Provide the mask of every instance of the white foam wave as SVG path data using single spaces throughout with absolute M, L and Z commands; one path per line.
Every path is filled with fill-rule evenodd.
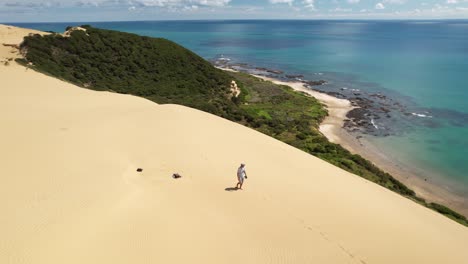
M 414 113 L 411 114 L 414 116 L 425 118 L 432 118 L 432 116 L 424 114 Z

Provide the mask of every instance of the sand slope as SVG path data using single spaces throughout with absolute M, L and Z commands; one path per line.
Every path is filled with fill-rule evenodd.
M 137 97 L 85 90 L 16 65 L 0 66 L 0 169 L 0 211 L 0 263 L 319 263 L 468 263 L 468 229 L 442 216 L 363 179 L 359 178 L 305 153 L 252 130 L 200 111 L 176 105 L 159 105 Z M 249 177 L 243 191 L 225 191 L 236 184 L 235 173 L 239 162 L 245 162 Z M 175 181 L 170 177 L 175 171 L 184 177 Z M 140 166 L 144 172 L 135 172 Z

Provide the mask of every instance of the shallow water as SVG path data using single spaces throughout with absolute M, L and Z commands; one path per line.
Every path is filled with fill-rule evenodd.
M 429 21 L 180 21 L 87 23 L 99 27 L 170 39 L 192 50 L 209 60 L 222 57 L 233 63 L 246 63 L 253 67 L 262 67 L 281 70 L 289 74 L 300 74 L 310 80 L 324 79 L 329 83 L 318 88 L 322 90 L 338 92 L 345 94 L 350 91 L 358 91 L 368 97 L 372 94 L 379 93 L 402 105 L 402 111 L 392 110 L 389 116 L 371 120 L 380 134 L 371 141 L 402 162 L 419 168 L 441 181 L 448 181 L 459 190 L 468 193 L 468 87 L 466 80 L 468 73 L 468 21 L 464 20 L 422 22 Z M 20 26 L 60 32 L 73 23 L 37 24 L 15 24 Z M 381 137 L 387 133 L 391 136 Z

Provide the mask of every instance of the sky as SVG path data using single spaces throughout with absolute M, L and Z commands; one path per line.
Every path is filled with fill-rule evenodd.
M 468 19 L 468 0 L 339 0 L 245 0 L 59 0 L 0 0 L 0 22 L 82 22 L 115 21 L 166 20 L 206 20 L 229 19 L 456 19 Z

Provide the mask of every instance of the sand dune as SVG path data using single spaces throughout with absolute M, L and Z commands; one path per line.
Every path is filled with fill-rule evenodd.
M 0 159 L 1 163 L 0 206 L 0 263 L 319 263 L 468 263 L 468 229 L 436 213 L 375 184 L 348 173 L 312 156 L 252 130 L 203 112 L 177 105 L 159 105 L 138 97 L 86 90 L 16 65 L 0 66 Z M 228 191 L 236 182 L 235 172 L 240 162 L 245 162 L 249 177 L 243 191 Z M 170 178 L 175 171 L 184 176 L 177 180 Z M 2 38 L 7 28 L 0 27 Z
M 18 45 L 22 42 L 23 38 L 29 34 L 41 34 L 43 35 L 48 33 L 30 29 L 19 28 L 17 27 L 5 25 L 0 24 L 0 64 L 4 65 L 4 63 L 8 61 L 11 62 L 13 59 L 21 57 L 17 49 L 16 49 L 10 45 Z

